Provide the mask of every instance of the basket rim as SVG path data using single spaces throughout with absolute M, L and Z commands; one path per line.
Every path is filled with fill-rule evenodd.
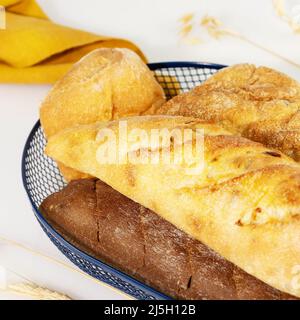
M 189 67 L 196 68 L 201 68 L 216 69 L 218 70 L 228 66 L 226 65 L 207 62 L 186 61 L 185 61 L 168 61 L 164 62 L 159 62 L 147 63 L 148 67 L 152 70 L 163 68 L 189 68 Z
M 33 211 L 37 219 L 55 239 L 72 252 L 88 261 L 90 263 L 100 267 L 106 267 L 104 271 L 109 272 L 114 276 L 118 277 L 122 280 L 131 284 L 136 285 L 138 289 L 145 291 L 145 293 L 166 300 L 170 300 L 171 298 L 162 293 L 127 274 L 96 258 L 83 251 L 68 241 L 59 233 L 58 233 L 44 217 L 42 213 L 38 208 L 31 197 L 28 186 L 27 187 L 25 168 L 27 153 L 28 150 L 33 137 L 38 129 L 41 127 L 40 120 L 38 120 L 32 129 L 26 141 L 22 156 L 22 180 L 25 190 Z M 117 288 L 116 288 L 118 291 L 123 291 Z M 132 294 L 126 293 L 130 296 Z
M 21 173 L 23 186 L 26 192 L 27 196 L 35 215 L 38 220 L 55 239 L 72 252 L 91 263 L 101 267 L 105 267 L 107 272 L 109 272 L 113 275 L 130 284 L 136 285 L 139 290 L 144 290 L 146 294 L 152 295 L 156 298 L 167 300 L 171 300 L 172 298 L 151 287 L 119 270 L 79 249 L 68 241 L 53 228 L 47 221 L 34 202 L 30 194 L 26 179 L 26 168 L 25 168 L 28 149 L 29 149 L 33 137 L 41 125 L 40 120 L 38 120 L 31 130 L 27 138 L 23 149 L 21 163 Z M 212 63 L 202 62 L 176 61 L 171 62 L 165 62 L 149 63 L 148 66 L 151 70 L 166 68 L 198 68 L 196 69 L 205 68 L 214 69 L 218 70 L 227 66 L 225 65 Z M 122 290 L 117 288 L 117 290 L 123 291 Z M 131 295 L 131 294 L 126 292 L 126 294 Z

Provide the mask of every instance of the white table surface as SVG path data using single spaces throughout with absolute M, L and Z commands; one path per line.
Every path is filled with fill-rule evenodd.
M 216 41 L 199 29 L 199 35 L 203 41 L 198 45 L 190 45 L 180 42 L 178 36 L 179 25 L 178 20 L 181 16 L 189 12 L 196 13 L 198 19 L 207 14 L 217 17 L 228 27 L 273 50 L 300 64 L 300 34 L 294 35 L 290 28 L 275 15 L 271 0 L 241 1 L 237 0 L 106 0 L 40 0 L 38 1 L 52 20 L 62 24 L 106 35 L 128 38 L 136 42 L 144 51 L 150 62 L 180 60 L 203 61 L 230 64 L 247 62 L 274 67 L 300 80 L 300 70 L 293 66 L 265 52 L 250 45 L 229 37 Z M 8 85 L 0 85 L 0 138 L 2 150 L 0 172 L 1 176 L 0 193 L 0 236 L 15 240 L 33 249 L 44 253 L 71 265 L 46 237 L 40 228 L 34 217 L 22 186 L 21 175 L 21 154 L 26 137 L 37 119 L 39 106 L 49 89 L 49 85 Z M 109 288 L 94 282 L 64 268 L 16 247 L 0 243 L 0 265 L 15 271 L 38 284 L 67 294 L 75 299 L 125 299 L 123 295 Z M 0 299 L 15 298 L 19 297 L 0 292 Z M 300 1 L 289 0 L 289 7 Z

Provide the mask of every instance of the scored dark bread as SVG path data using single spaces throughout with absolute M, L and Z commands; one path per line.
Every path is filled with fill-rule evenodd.
M 293 299 L 295 298 L 271 287 L 243 271 L 200 242 L 194 239 L 175 227 L 152 211 L 129 199 L 101 181 L 93 179 L 85 179 L 70 182 L 62 191 L 51 195 L 43 201 L 40 209 L 47 220 L 68 240 L 83 250 L 157 289 L 165 294 L 178 299 Z

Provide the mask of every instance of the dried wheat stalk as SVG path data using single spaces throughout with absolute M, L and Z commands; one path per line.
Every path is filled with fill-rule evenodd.
M 6 289 L 4 289 L 4 291 L 10 293 L 24 296 L 29 297 L 35 300 L 71 300 L 71 298 L 64 294 L 41 287 L 33 283 L 17 283 L 19 284 L 14 284 L 8 285 Z
M 279 59 L 280 59 L 300 69 L 300 64 L 297 63 L 266 47 L 249 39 L 243 35 L 236 32 L 232 30 L 225 28 L 222 24 L 217 18 L 209 16 L 205 15 L 200 22 L 200 25 L 206 29 L 209 34 L 213 37 L 217 39 L 223 36 L 229 36 L 237 38 L 247 43 L 268 53 Z
M 199 37 L 191 34 L 195 26 L 194 17 L 196 16 L 192 13 L 190 13 L 183 16 L 179 19 L 180 24 L 180 28 L 179 33 L 181 40 L 183 40 L 186 44 L 195 45 L 196 45 L 202 42 L 201 41 Z
M 39 286 L 29 279 L 22 275 L 4 266 L 0 266 L 0 269 L 2 273 L 2 279 L 1 277 L 2 282 L 0 284 L 0 291 L 4 292 L 30 297 L 36 300 L 71 300 L 71 298 L 64 294 Z M 19 278 L 22 279 L 22 283 L 7 284 L 7 272 L 15 275 Z
M 193 27 L 193 25 L 191 24 L 185 24 L 187 25 L 183 25 L 180 30 L 179 33 L 181 37 L 185 37 L 186 36 L 192 31 Z
M 35 256 L 37 256 L 43 258 L 43 259 L 56 264 L 63 267 L 68 270 L 78 274 L 98 284 L 99 285 L 106 287 L 118 293 L 118 294 L 122 294 L 125 297 L 130 300 L 134 300 L 134 298 L 119 290 L 114 288 L 107 284 L 85 273 L 79 269 L 74 268 L 67 264 L 59 260 L 46 255 L 42 253 L 38 252 L 15 241 L 8 239 L 4 237 L 0 236 L 0 241 L 8 244 L 9 245 L 16 247 L 30 253 Z
M 285 0 L 273 0 L 273 5 L 276 13 L 282 20 L 286 22 L 295 33 L 300 33 L 300 24 L 296 22 L 293 18 L 288 15 L 286 11 Z
M 202 26 L 206 29 L 210 36 L 217 39 L 221 37 L 226 35 L 237 36 L 237 34 L 229 30 L 222 27 L 222 25 L 221 21 L 216 18 L 211 16 L 206 15 L 201 19 L 200 24 Z
M 191 22 L 194 18 L 194 14 L 192 13 L 188 13 L 190 14 L 186 14 L 179 19 L 179 21 L 183 24 L 187 24 L 191 23 Z

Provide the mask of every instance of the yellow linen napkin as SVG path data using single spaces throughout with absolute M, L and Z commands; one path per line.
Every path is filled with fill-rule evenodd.
M 0 31 L 0 82 L 29 83 L 53 83 L 59 78 L 77 61 L 84 55 L 94 49 L 102 47 L 119 47 L 128 48 L 134 51 L 141 56 L 144 61 L 147 61 L 139 48 L 131 42 L 126 40 L 101 36 L 52 23 L 46 16 L 34 0 L 0 0 L 0 6 L 4 6 L 6 10 L 6 29 Z

